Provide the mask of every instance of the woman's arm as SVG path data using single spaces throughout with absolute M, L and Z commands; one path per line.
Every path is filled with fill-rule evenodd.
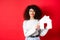
M 26 22 L 25 20 L 23 23 L 23 28 L 24 34 L 26 37 L 32 35 L 36 30 L 36 28 L 35 27 L 30 30 L 27 30 L 26 23 Z
M 40 36 L 45 36 L 47 33 L 49 29 L 47 29 L 47 27 L 43 29 L 41 29 L 39 24 L 38 22 L 37 29 L 38 31 L 40 28 Z
M 40 37 L 41 36 L 45 36 L 47 33 L 49 29 L 45 28 L 46 29 L 41 29 Z

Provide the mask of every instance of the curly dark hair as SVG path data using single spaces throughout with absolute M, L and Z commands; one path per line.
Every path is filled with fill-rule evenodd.
M 39 19 L 37 20 L 41 19 L 42 13 L 42 11 L 38 6 L 34 5 L 28 5 L 24 12 L 24 20 L 29 20 L 30 18 L 29 13 L 29 9 L 33 8 L 32 9 L 36 12 L 35 13 L 34 19 Z

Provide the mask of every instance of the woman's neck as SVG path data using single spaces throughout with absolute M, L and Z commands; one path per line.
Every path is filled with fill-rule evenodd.
M 34 17 L 30 17 L 30 20 L 34 20 Z

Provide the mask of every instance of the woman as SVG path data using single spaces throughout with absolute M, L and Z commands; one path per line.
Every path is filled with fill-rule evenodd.
M 39 22 L 38 22 L 41 18 L 42 12 L 40 8 L 38 6 L 34 5 L 29 5 L 26 9 L 24 13 L 24 19 L 23 24 L 23 28 L 25 39 L 26 40 L 40 40 L 40 37 L 38 36 L 42 36 L 46 35 L 46 34 L 48 31 L 48 29 L 44 28 L 46 29 L 40 29 Z

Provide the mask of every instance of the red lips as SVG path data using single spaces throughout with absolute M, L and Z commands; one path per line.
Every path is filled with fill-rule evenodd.
M 30 14 L 33 15 L 35 14 Z

